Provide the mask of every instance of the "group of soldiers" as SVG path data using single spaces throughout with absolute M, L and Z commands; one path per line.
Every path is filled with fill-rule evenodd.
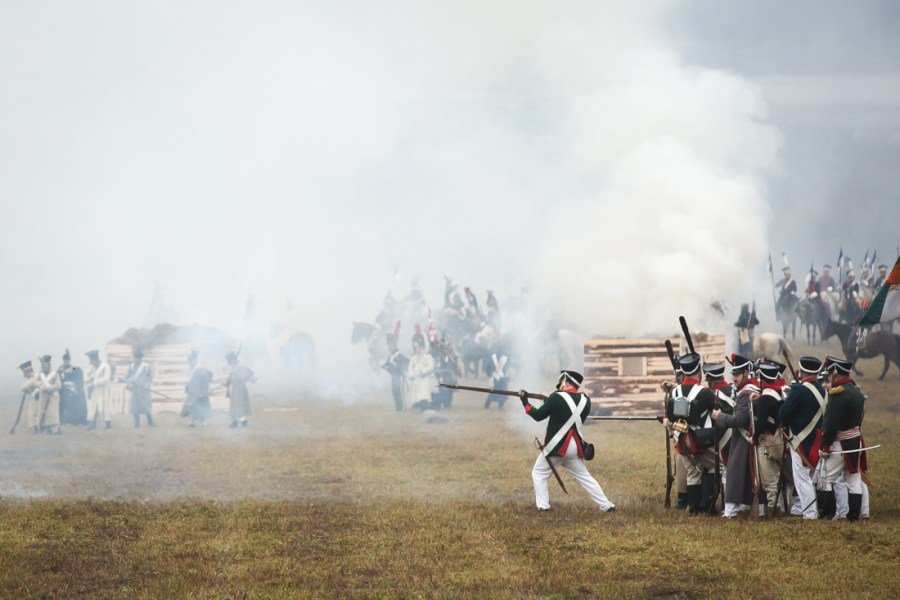
M 61 425 L 86 425 L 88 430 L 96 429 L 102 422 L 104 430 L 112 427 L 110 387 L 114 374 L 110 364 L 100 358 L 100 350 L 92 350 L 86 353 L 90 363 L 84 370 L 72 364 L 70 352 L 66 350 L 61 367 L 53 370 L 51 355 L 45 355 L 40 358 L 40 371 L 35 371 L 32 360 L 19 365 L 24 381 L 21 387 L 21 400 L 13 432 L 24 416 L 32 433 L 61 434 Z M 140 428 L 142 415 L 147 425 L 153 428 L 152 398 L 153 368 L 144 359 L 144 351 L 135 347 L 132 361 L 124 378 L 125 387 L 129 394 L 129 411 L 132 416 L 135 428 Z M 181 413 L 181 417 L 189 417 L 189 427 L 203 426 L 211 414 L 210 389 L 213 373 L 198 362 L 199 353 L 192 349 L 186 358 L 190 369 L 185 391 L 186 396 Z M 228 352 L 225 357 L 229 370 L 224 386 L 228 397 L 232 428 L 248 426 L 248 417 L 251 413 L 248 383 L 255 381 L 253 370 L 239 363 L 237 352 Z
M 409 358 L 399 349 L 398 342 L 400 327 L 399 321 L 393 330 L 386 335 L 388 357 L 382 368 L 388 372 L 391 378 L 392 394 L 396 411 L 403 411 L 407 408 L 445 410 L 452 408 L 453 390 L 437 386 L 441 384 L 457 384 L 462 373 L 462 364 L 454 349 L 449 336 L 445 334 L 440 338 L 431 331 L 428 340 L 418 327 L 412 338 L 413 353 Z
M 661 384 L 666 393 L 666 414 L 663 421 L 675 442 L 675 478 L 678 483 L 678 507 L 687 509 L 692 514 L 718 514 L 720 486 L 724 483 L 724 518 L 736 518 L 740 513 L 758 511 L 753 517 L 773 515 L 779 510 L 808 519 L 845 517 L 850 520 L 868 517 L 868 489 L 863 480 L 867 465 L 866 445 L 861 433 L 865 396 L 851 376 L 852 362 L 828 355 L 824 362 L 812 356 L 802 356 L 792 384 L 785 380 L 787 366 L 770 359 L 755 361 L 736 353 L 727 358 L 733 382 L 725 381 L 726 363 L 701 363 L 700 356 L 692 352 L 677 358 L 676 380 Z
M 831 274 L 832 265 L 824 264 L 821 276 L 817 270 L 811 266 L 807 276 L 806 286 L 803 292 L 806 298 L 820 304 L 830 317 L 836 320 L 857 316 L 868 307 L 871 300 L 885 282 L 888 274 L 888 265 L 880 264 L 877 268 L 877 274 L 873 272 L 873 266 L 865 263 L 858 278 L 853 268 L 841 273 L 841 281 L 835 280 Z M 783 276 L 776 284 L 776 289 L 779 295 L 776 301 L 776 310 L 781 311 L 786 309 L 791 305 L 795 305 L 798 299 L 799 287 L 789 266 L 782 268 Z M 838 311 L 833 311 L 830 305 L 825 300 L 825 294 L 835 293 L 839 296 Z

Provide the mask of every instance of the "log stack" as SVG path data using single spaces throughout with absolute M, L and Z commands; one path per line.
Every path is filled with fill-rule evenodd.
M 213 379 L 210 386 L 210 402 L 213 410 L 228 410 L 228 399 L 225 394 L 224 384 L 227 378 L 227 365 L 224 354 L 235 347 L 233 338 L 207 328 L 176 328 L 170 325 L 161 333 L 158 327 L 151 330 L 132 330 L 107 344 L 106 351 L 113 374 L 110 390 L 113 412 L 124 413 L 129 409 L 130 393 L 125 386 L 125 379 L 133 359 L 133 349 L 138 346 L 144 351 L 144 360 L 152 368 L 153 380 L 151 387 L 153 413 L 168 411 L 180 412 L 186 396 L 185 387 L 191 374 L 187 355 L 192 348 L 199 353 L 199 363 L 213 372 Z
M 585 341 L 585 388 L 592 401 L 592 413 L 603 415 L 659 415 L 662 410 L 662 394 L 659 385 L 662 380 L 672 380 L 672 366 L 665 347 L 666 339 L 670 340 L 677 354 L 687 353 L 687 346 L 679 336 L 666 338 L 593 338 Z M 724 360 L 725 348 L 725 336 L 697 333 L 692 336 L 695 348 L 704 361 L 717 362 Z

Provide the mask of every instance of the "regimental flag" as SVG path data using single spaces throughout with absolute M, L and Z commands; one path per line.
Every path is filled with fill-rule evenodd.
M 862 327 L 866 327 L 900 318 L 900 258 L 899 256 L 893 268 L 867 310 L 858 323 Z
M 841 247 L 837 261 L 837 265 L 839 270 L 843 270 L 844 264 L 844 257 L 843 252 Z

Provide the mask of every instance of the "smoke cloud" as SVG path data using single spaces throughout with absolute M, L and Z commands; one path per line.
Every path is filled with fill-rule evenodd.
M 662 26 L 674 3 L 521 2 L 261 3 L 161 2 L 139 7 L 98 1 L 78 3 L 34 2 L 5 6 L 0 23 L 0 73 L 9 92 L 0 96 L 0 182 L 6 214 L 0 226 L 0 272 L 10 289 L 1 319 L 5 335 L 0 358 L 11 366 L 37 354 L 86 351 L 143 322 L 157 281 L 184 323 L 199 322 L 243 335 L 246 297 L 252 293 L 265 320 L 293 319 L 314 335 L 324 373 L 343 373 L 362 363 L 362 350 L 349 347 L 351 321 L 373 319 L 386 289 L 419 274 L 430 305 L 440 308 L 444 273 L 482 292 L 490 287 L 507 297 L 530 284 L 537 309 L 573 325 L 584 335 L 672 332 L 677 311 L 700 320 L 714 298 L 744 299 L 755 286 L 744 275 L 759 266 L 767 250 L 765 180 L 780 144 L 758 89 L 735 74 L 684 64 Z

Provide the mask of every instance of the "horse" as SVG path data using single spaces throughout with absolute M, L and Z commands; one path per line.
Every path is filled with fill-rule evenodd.
M 373 370 L 380 370 L 382 366 L 388 357 L 387 343 L 379 333 L 380 329 L 375 325 L 363 322 L 354 322 L 351 337 L 351 343 L 355 345 L 365 341 L 369 356 L 369 364 Z
M 815 345 L 817 332 L 821 332 L 828 319 L 827 310 L 823 304 L 813 299 L 804 299 L 799 302 L 797 310 L 797 314 L 800 320 L 801 326 L 801 333 L 804 326 L 806 327 L 807 343 L 811 345 Z
M 884 362 L 882 374 L 878 377 L 880 381 L 884 379 L 890 367 L 891 360 L 900 368 L 900 335 L 898 335 L 886 330 L 879 330 L 877 331 L 871 331 L 866 335 L 860 338 L 856 346 L 856 353 L 858 358 L 875 358 L 882 355 Z
M 315 348 L 315 344 L 313 338 L 308 332 L 300 331 L 292 334 L 284 346 L 280 350 L 283 361 L 290 372 L 299 373 L 306 369 L 311 373 L 315 373 L 316 369 Z
M 769 332 L 765 332 L 755 336 L 753 343 L 753 350 L 754 358 L 759 358 L 764 356 L 772 358 L 780 356 L 787 361 L 793 361 L 793 351 L 782 336 Z
M 788 329 L 790 325 L 792 336 L 792 340 L 796 342 L 796 330 L 797 312 L 799 301 L 797 297 L 792 294 L 788 294 L 779 299 L 776 309 L 777 315 L 777 320 L 782 323 L 783 330 L 782 337 L 786 338 Z
M 853 371 L 858 375 L 862 376 L 863 374 L 857 367 L 855 363 L 857 356 L 856 346 L 858 338 L 858 329 L 854 326 L 829 319 L 822 332 L 822 340 L 826 341 L 833 336 L 837 336 L 840 341 L 844 355 L 849 360 L 854 362 Z

